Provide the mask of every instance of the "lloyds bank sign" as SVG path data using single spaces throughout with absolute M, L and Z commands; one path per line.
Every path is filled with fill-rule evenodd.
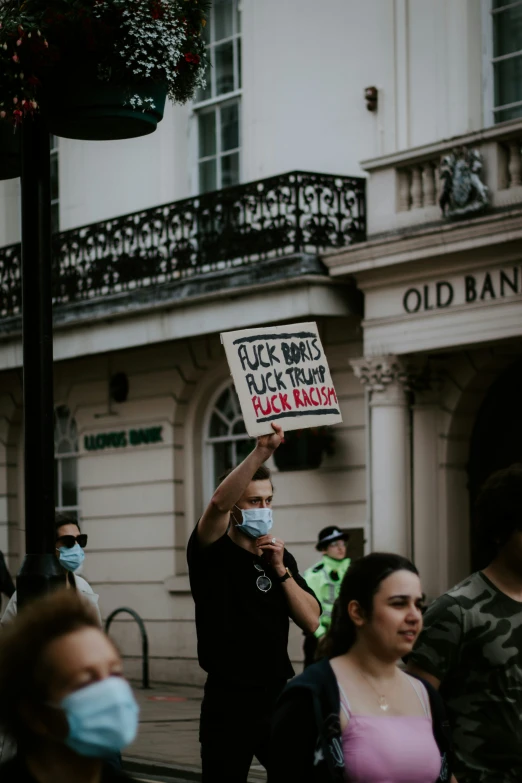
M 102 451 L 106 449 L 114 449 L 140 446 L 161 443 L 163 442 L 163 426 L 154 426 L 146 428 L 136 428 L 118 431 L 103 432 L 96 434 L 84 435 L 84 446 L 86 451 Z

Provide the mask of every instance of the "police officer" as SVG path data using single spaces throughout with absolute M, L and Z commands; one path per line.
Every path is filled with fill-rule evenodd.
M 326 632 L 330 625 L 333 606 L 338 594 L 343 577 L 350 564 L 350 560 L 347 556 L 346 544 L 349 539 L 349 534 L 335 526 L 328 526 L 320 531 L 316 549 L 324 554 L 320 561 L 305 571 L 303 576 L 309 586 L 314 592 L 323 607 L 319 626 L 314 634 L 306 635 L 304 644 L 305 668 L 314 662 L 318 641 Z

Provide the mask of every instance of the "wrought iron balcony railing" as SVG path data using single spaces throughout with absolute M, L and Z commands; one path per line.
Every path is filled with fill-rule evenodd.
M 55 305 L 86 301 L 143 288 L 148 288 L 265 259 L 301 253 L 318 253 L 324 249 L 341 247 L 366 239 L 365 180 L 361 178 L 292 171 L 286 174 L 237 186 L 111 219 L 56 234 L 53 239 L 54 280 L 53 301 Z M 0 317 L 5 318 L 21 312 L 20 244 L 0 248 Z

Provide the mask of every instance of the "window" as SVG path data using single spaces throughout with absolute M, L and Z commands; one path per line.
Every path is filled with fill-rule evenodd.
M 493 40 L 492 53 L 493 77 L 493 116 L 496 123 L 516 118 L 522 116 L 522 0 L 493 0 L 491 9 L 492 21 L 492 36 Z
M 202 193 L 237 184 L 240 179 L 240 116 L 241 60 L 240 15 L 237 0 L 214 0 L 205 31 L 209 64 L 206 75 L 207 86 L 198 92 L 197 103 L 194 108 L 197 114 L 198 132 L 198 190 Z
M 69 410 L 66 406 L 60 406 L 55 409 L 54 422 L 55 464 L 55 502 L 56 510 L 62 512 L 66 511 L 79 517 L 77 470 L 78 440 L 76 423 Z
M 53 234 L 59 231 L 59 171 L 58 156 L 59 152 L 58 145 L 58 137 L 51 135 L 50 140 L 50 162 L 51 206 L 51 230 Z
M 206 434 L 207 453 L 209 457 L 210 468 L 209 473 L 213 488 L 217 486 L 219 477 L 228 469 L 236 466 L 252 451 L 253 443 L 246 431 L 237 395 L 233 383 L 228 383 L 227 387 L 220 390 L 210 405 L 210 414 Z

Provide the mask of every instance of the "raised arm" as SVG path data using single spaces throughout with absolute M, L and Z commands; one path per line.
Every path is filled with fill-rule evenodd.
M 198 524 L 197 531 L 198 539 L 201 545 L 208 546 L 220 538 L 226 533 L 230 520 L 230 512 L 247 488 L 256 471 L 273 453 L 283 440 L 283 429 L 278 425 L 272 422 L 273 434 L 259 437 L 253 451 L 223 480 L 214 493 Z

